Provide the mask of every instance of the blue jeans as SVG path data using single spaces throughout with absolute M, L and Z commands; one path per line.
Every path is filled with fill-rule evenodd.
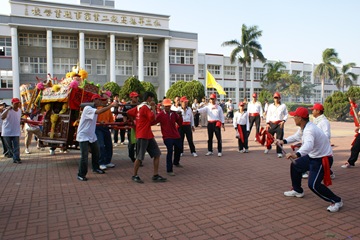
M 81 158 L 79 162 L 79 165 L 78 176 L 83 177 L 85 177 L 88 171 L 88 160 L 89 148 L 90 146 L 92 157 L 92 170 L 100 169 L 99 168 L 99 162 L 98 164 L 99 156 L 99 146 L 97 141 L 91 143 L 88 141 L 84 141 L 86 142 L 79 142 L 80 150 L 81 154 Z
M 164 139 L 164 144 L 165 144 L 167 149 L 166 164 L 167 172 L 172 172 L 173 170 L 173 164 L 175 165 L 179 165 L 181 149 L 182 145 L 181 137 L 177 139 Z M 174 161 L 172 161 L 173 155 L 174 152 Z
M 99 165 L 105 165 L 110 163 L 112 159 L 113 151 L 112 140 L 110 131 L 108 127 L 101 126 L 97 126 L 95 132 L 97 137 L 97 141 L 99 145 L 100 156 L 99 157 Z
M 19 139 L 19 136 L 4 136 L 5 143 L 8 150 L 8 154 L 11 155 L 12 155 L 13 161 L 16 161 L 21 160 L 20 157 Z
M 291 168 L 290 166 L 291 173 L 291 177 L 293 190 L 302 194 L 303 190 L 301 186 L 302 174 L 307 171 L 309 171 L 308 186 L 313 192 L 325 201 L 334 203 L 336 202 L 340 202 L 341 198 L 334 194 L 329 188 L 322 184 L 322 182 L 324 175 L 324 171 L 322 163 L 322 158 L 311 158 L 307 155 L 296 159 L 295 164 L 291 162 Z M 333 157 L 328 157 L 329 161 L 329 164 L 331 168 L 333 161 Z

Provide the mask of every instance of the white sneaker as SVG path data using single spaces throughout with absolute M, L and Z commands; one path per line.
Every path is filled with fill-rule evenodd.
M 345 164 L 340 167 L 343 168 L 350 168 L 355 167 L 351 165 L 347 162 Z
M 268 154 L 269 153 L 269 149 L 265 149 L 264 154 Z
M 249 150 L 247 149 L 245 149 L 245 153 L 249 153 Z
M 302 198 L 304 195 L 304 191 L 303 193 L 299 193 L 294 190 L 290 190 L 292 191 L 288 191 L 284 192 L 284 195 L 288 197 L 295 197 Z
M 102 170 L 106 170 L 107 169 L 106 165 L 101 165 L 98 167 Z
M 193 152 L 192 155 L 194 157 L 198 157 L 197 153 L 195 152 Z
M 183 154 L 182 152 L 180 155 L 181 157 L 185 155 Z
M 307 172 L 306 172 L 302 174 L 302 177 L 303 179 L 307 179 L 309 176 Z
M 282 158 L 283 156 L 284 155 L 280 153 L 276 155 L 278 155 L 278 158 Z
M 49 150 L 50 154 L 51 155 L 55 155 L 55 150 Z
M 335 212 L 339 211 L 340 208 L 343 207 L 343 203 L 341 200 L 340 202 L 334 203 L 333 203 L 326 209 L 330 212 Z
M 114 168 L 115 166 L 115 164 L 114 163 L 113 163 L 106 164 L 106 167 L 109 168 Z
M 213 155 L 213 152 L 209 151 L 209 152 L 204 155 L 208 156 Z
M 25 151 L 26 154 L 30 154 L 30 152 L 28 148 L 26 148 Z
M 257 139 L 255 137 L 254 142 L 257 142 Z
M 116 143 L 114 143 L 113 146 L 116 147 L 119 145 Z
M 221 157 L 222 155 L 222 153 L 220 151 L 218 154 L 218 157 Z
M 246 151 L 242 150 L 238 150 L 239 153 L 244 153 Z

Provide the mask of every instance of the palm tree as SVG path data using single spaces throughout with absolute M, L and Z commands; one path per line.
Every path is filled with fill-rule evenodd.
M 258 26 L 252 26 L 248 27 L 243 23 L 241 31 L 241 41 L 235 40 L 226 41 L 222 43 L 222 46 L 233 46 L 235 47 L 232 51 L 230 55 L 230 60 L 233 64 L 237 58 L 242 65 L 243 81 L 244 81 L 243 88 L 243 92 L 245 98 L 246 96 L 246 64 L 251 65 L 252 58 L 254 61 L 258 59 L 265 63 L 265 59 L 266 60 L 261 51 L 263 49 L 257 39 L 262 36 L 262 31 L 258 30 Z
M 262 86 L 264 88 L 271 92 L 274 92 L 276 89 L 277 82 L 281 79 L 282 74 L 283 74 L 281 70 L 286 68 L 286 67 L 283 62 L 278 61 L 278 62 L 273 63 L 271 62 L 265 63 L 264 66 L 265 67 L 267 68 L 267 73 L 263 75 L 261 79 L 263 83 Z
M 352 68 L 356 66 L 356 64 L 354 63 L 349 63 L 342 66 L 341 71 L 334 79 L 336 85 L 338 89 L 344 92 L 344 86 L 351 86 L 353 85 L 353 81 L 356 81 L 358 77 L 358 75 L 349 71 Z
M 325 49 L 322 55 L 322 58 L 323 62 L 316 67 L 314 73 L 314 77 L 319 77 L 321 81 L 321 103 L 323 103 L 324 99 L 324 84 L 326 79 L 334 78 L 336 77 L 338 73 L 337 68 L 332 64 L 335 63 L 340 65 L 341 61 L 338 57 L 338 53 L 332 48 L 328 48 L 326 49 Z

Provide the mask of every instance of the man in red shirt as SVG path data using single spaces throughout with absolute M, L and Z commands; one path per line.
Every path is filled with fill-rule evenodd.
M 167 174 L 171 176 L 175 176 L 175 173 L 173 171 L 173 164 L 178 167 L 182 167 L 179 163 L 180 159 L 180 155 L 182 146 L 182 142 L 179 131 L 178 132 L 177 125 L 182 126 L 183 120 L 181 114 L 170 110 L 171 106 L 171 99 L 164 99 L 162 105 L 163 103 L 164 108 L 156 117 L 154 124 L 160 123 L 164 143 L 167 149 L 166 166 L 167 170 Z M 174 151 L 174 161 L 172 161 L 173 153 Z
M 143 96 L 144 101 L 140 105 L 127 111 L 128 117 L 136 118 L 136 125 L 135 127 L 137 143 L 137 154 L 136 159 L 134 163 L 134 174 L 132 177 L 132 181 L 139 183 L 144 183 L 142 179 L 138 175 L 138 170 L 142 161 L 144 160 L 145 152 L 149 153 L 150 157 L 152 157 L 154 162 L 154 174 L 152 178 L 153 182 L 165 182 L 167 179 L 160 176 L 158 172 L 160 157 L 161 153 L 152 131 L 151 128 L 152 123 L 155 121 L 156 107 L 154 100 L 155 95 L 151 92 L 145 92 Z

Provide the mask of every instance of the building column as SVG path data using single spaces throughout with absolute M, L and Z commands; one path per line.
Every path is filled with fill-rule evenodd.
M 170 87 L 170 69 L 169 52 L 169 39 L 166 38 L 165 40 L 164 49 L 164 88 L 164 95 L 166 95 L 166 93 Z
M 110 34 L 110 82 L 116 82 L 116 73 L 115 68 L 116 58 L 115 41 L 115 36 L 114 34 Z
M 239 68 L 239 67 L 238 63 L 235 68 L 235 80 L 236 78 L 235 86 L 236 90 L 235 93 L 236 102 L 239 103 L 243 101 L 243 99 L 240 99 L 240 90 L 239 92 L 240 84 Z
M 47 43 L 47 50 L 46 48 L 47 54 L 47 73 L 50 74 L 51 77 L 55 77 L 53 75 L 53 55 L 52 38 L 52 30 L 47 30 L 47 40 L 46 45 Z
M 13 97 L 20 98 L 20 78 L 19 73 L 20 75 L 19 67 L 19 63 L 18 44 L 18 39 L 17 28 L 15 27 L 11 27 L 11 39 L 12 49 L 11 47 L 12 55 L 12 62 L 13 82 Z
M 85 69 L 85 39 L 84 32 L 79 32 L 79 64 L 80 68 Z
M 143 37 L 140 37 L 139 35 L 138 42 L 138 80 L 140 81 L 144 81 L 144 58 L 143 54 L 144 50 L 144 46 Z

